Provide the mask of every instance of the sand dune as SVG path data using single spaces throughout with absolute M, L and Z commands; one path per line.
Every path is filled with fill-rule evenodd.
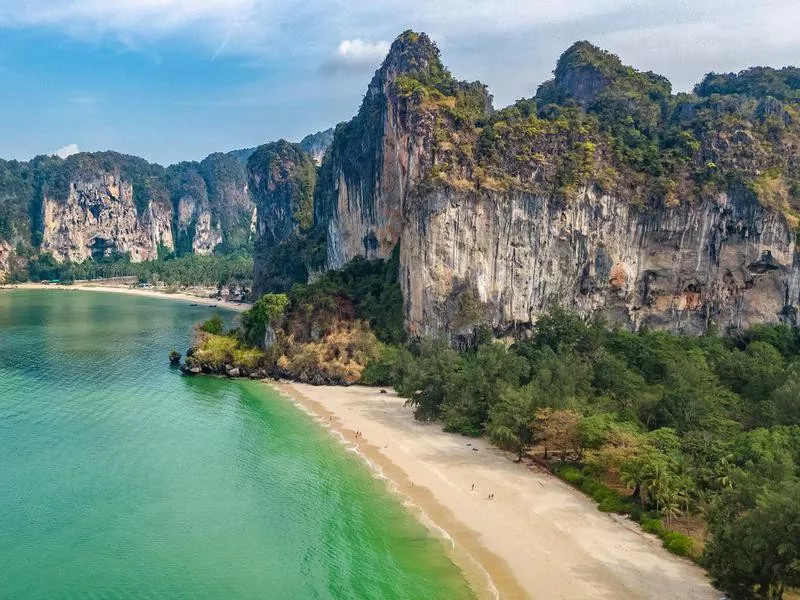
M 480 596 L 508 600 L 594 599 L 613 600 L 627 599 L 714 600 L 723 595 L 713 589 L 702 569 L 665 551 L 658 539 L 641 531 L 637 525 L 620 517 L 599 512 L 593 502 L 551 475 L 516 463 L 484 442 L 442 432 L 438 425 L 417 423 L 401 398 L 366 387 L 316 387 L 299 384 L 281 384 L 277 387 L 358 447 L 364 456 L 378 466 L 404 496 L 452 540 L 454 560 L 462 567 Z

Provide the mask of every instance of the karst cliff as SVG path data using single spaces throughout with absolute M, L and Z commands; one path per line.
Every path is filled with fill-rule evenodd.
M 53 156 L 40 156 L 28 161 L 0 161 L 0 282 L 15 270 L 24 273 L 25 261 L 47 254 L 58 262 L 80 262 L 127 255 L 133 262 L 152 260 L 164 253 L 208 255 L 214 253 L 249 252 L 256 238 L 255 204 L 248 183 L 246 164 L 256 149 L 250 148 L 226 153 L 213 153 L 200 162 L 182 162 L 165 168 L 136 157 L 112 152 L 80 153 L 64 159 Z M 298 145 L 305 158 L 307 152 L 312 175 L 333 136 L 332 129 L 307 136 Z M 307 220 L 310 224 L 312 207 L 309 203 Z
M 370 84 L 357 116 L 336 128 L 334 139 L 317 173 L 311 232 L 301 237 L 318 252 L 314 236 L 324 239 L 326 268 L 337 268 L 357 256 L 384 260 L 400 245 L 400 277 L 407 328 L 411 334 L 458 333 L 486 323 L 499 333 L 523 330 L 556 303 L 585 315 L 603 316 L 610 324 L 699 332 L 781 320 L 796 323 L 800 289 L 800 273 L 796 245 L 800 200 L 799 121 L 800 76 L 797 69 L 754 68 L 736 75 L 708 75 L 691 94 L 673 94 L 667 79 L 623 65 L 616 56 L 578 41 L 558 60 L 553 79 L 540 86 L 534 97 L 496 111 L 484 85 L 455 80 L 441 62 L 437 48 L 426 35 L 407 32 L 398 38 Z M 266 192 L 258 200 L 260 212 L 299 202 Z M 299 238 L 295 225 L 270 245 L 293 244 Z M 288 172 L 275 167 L 277 190 Z M 262 278 L 261 291 L 272 289 Z

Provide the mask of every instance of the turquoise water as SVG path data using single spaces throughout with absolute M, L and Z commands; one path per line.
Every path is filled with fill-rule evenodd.
M 429 535 L 352 453 L 348 453 L 306 415 L 259 383 L 183 377 L 165 359 L 170 348 L 186 349 L 192 324 L 209 316 L 211 309 L 170 301 L 99 293 L 19 290 L 0 292 L 0 599 L 122 598 L 407 599 L 471 599 L 462 575 L 444 554 L 443 544 Z

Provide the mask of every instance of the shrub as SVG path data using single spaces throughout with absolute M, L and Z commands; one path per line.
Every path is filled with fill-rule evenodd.
M 663 537 L 668 533 L 667 529 L 664 526 L 660 519 L 654 518 L 643 518 L 641 522 L 641 526 L 643 530 L 649 533 Z
M 662 536 L 664 547 L 674 554 L 681 556 L 692 556 L 693 543 L 692 539 L 685 535 L 678 532 L 670 531 L 666 531 Z
M 202 324 L 200 328 L 203 332 L 217 336 L 223 335 L 224 331 L 224 323 L 221 316 L 218 314 L 216 314 L 204 322 Z

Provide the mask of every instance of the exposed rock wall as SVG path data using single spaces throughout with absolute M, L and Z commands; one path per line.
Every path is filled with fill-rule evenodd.
M 7 279 L 10 268 L 10 263 L 12 251 L 12 247 L 6 240 L 0 240 L 0 283 L 4 283 Z
M 256 238 L 254 262 L 254 292 L 287 290 L 293 282 L 308 280 L 307 257 L 303 256 L 307 235 L 313 224 L 313 197 L 316 180 L 316 165 L 313 157 L 298 145 L 282 140 L 259 147 L 248 160 L 249 187 L 257 207 L 255 220 Z
M 425 36 L 407 32 L 394 43 L 387 59 L 370 84 L 358 116 L 337 128 L 333 143 L 321 167 L 315 203 L 315 222 L 327 232 L 327 267 L 337 269 L 356 256 L 385 259 L 400 242 L 400 276 L 407 327 L 412 334 L 458 333 L 487 322 L 500 332 L 525 328 L 556 303 L 587 316 L 604 315 L 609 322 L 633 328 L 643 326 L 694 332 L 785 320 L 796 324 L 800 290 L 800 260 L 796 247 L 796 224 L 780 177 L 793 177 L 791 159 L 784 174 L 763 184 L 739 184 L 736 177 L 758 182 L 764 166 L 780 163 L 772 158 L 739 151 L 733 141 L 717 156 L 707 139 L 752 139 L 759 125 L 746 115 L 738 126 L 751 132 L 704 136 L 669 183 L 671 190 L 662 201 L 653 200 L 650 174 L 615 164 L 602 132 L 587 142 L 579 127 L 558 129 L 557 121 L 536 120 L 535 103 L 516 108 L 519 117 L 507 116 L 500 143 L 482 137 L 473 123 L 491 118 L 489 100 L 483 115 L 465 127 L 459 105 L 469 84 L 454 81 L 439 63 L 436 49 Z M 574 66 L 565 58 L 557 71 L 558 94 L 544 88 L 554 98 L 570 96 L 585 108 L 615 78 L 634 77 L 616 84 L 623 92 L 642 79 L 667 99 L 670 82 L 651 74 L 639 74 L 617 65 L 610 74 Z M 576 188 L 559 184 L 564 168 L 573 168 L 585 155 L 588 180 Z M 631 192 L 625 199 L 607 191 L 609 181 L 590 180 L 594 173 L 615 173 L 610 179 Z M 644 100 L 639 113 L 658 122 L 658 105 Z M 692 182 L 705 177 L 727 182 L 714 188 L 693 187 Z M 477 154 L 473 148 L 485 142 L 493 154 Z M 727 181 L 702 168 L 727 170 Z M 568 54 L 594 51 L 579 43 Z M 750 101 L 734 98 L 730 106 L 745 106 Z M 510 131 L 515 117 L 524 125 Z M 523 113 L 534 106 L 532 121 Z
M 460 194 L 438 189 L 417 198 L 402 236 L 400 281 L 404 293 L 407 322 L 411 333 L 436 333 L 474 324 L 469 315 L 460 314 L 464 295 L 471 295 L 488 322 L 500 329 L 532 323 L 540 313 L 557 304 L 586 315 L 601 314 L 611 322 L 632 327 L 644 326 L 702 333 L 711 323 L 722 328 L 795 317 L 800 294 L 800 270 L 797 265 L 795 239 L 783 216 L 765 210 L 747 197 L 728 197 L 647 213 L 609 196 L 597 196 L 585 191 L 569 204 L 523 194 Z
M 70 182 L 67 198 L 63 200 L 45 196 L 42 205 L 42 250 L 50 253 L 59 261 L 81 262 L 90 258 L 108 256 L 114 252 L 129 253 L 133 262 L 157 259 L 159 244 L 170 250 L 174 248 L 172 233 L 172 211 L 169 205 L 151 201 L 140 214 L 134 201 L 132 184 L 124 181 L 117 174 L 107 173 L 86 179 L 79 178 Z
M 334 141 L 322 164 L 315 208 L 315 222 L 327 225 L 328 267 L 339 268 L 358 254 L 370 259 L 389 257 L 403 230 L 406 198 L 413 185 L 422 179 L 424 169 L 431 161 L 431 115 L 407 109 L 406 103 L 397 97 L 393 87 L 398 75 L 408 70 L 411 63 L 422 69 L 426 69 L 428 61 L 439 57 L 428 55 L 429 48 L 395 42 L 395 47 L 371 82 L 359 113 L 351 122 L 341 125 L 336 129 Z

